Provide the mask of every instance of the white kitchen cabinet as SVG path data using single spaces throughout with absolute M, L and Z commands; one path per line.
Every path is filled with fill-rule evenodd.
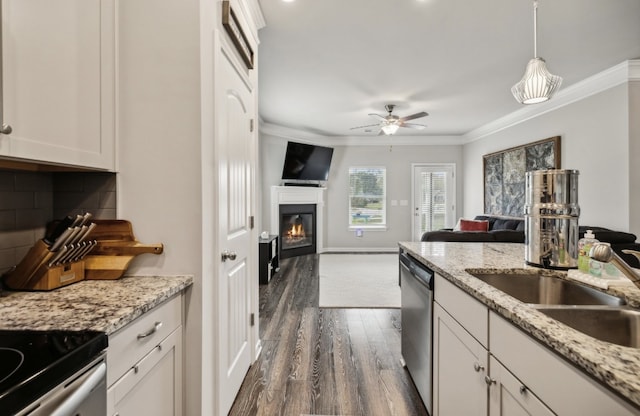
M 435 416 L 475 415 L 482 416 L 487 415 L 487 385 L 485 380 L 486 370 L 488 366 L 488 351 L 437 303 L 434 303 L 434 346 L 433 350 L 434 356 L 433 376 L 434 380 L 433 391 L 433 412 Z
M 4 123 L 11 126 L 12 133 L 0 135 L 0 156 L 41 162 L 111 170 L 115 169 L 115 69 L 115 15 L 114 0 L 2 0 L 2 46 Z
M 494 416 L 552 416 L 555 414 L 493 356 L 490 356 L 490 373 L 488 381 L 490 385 L 489 394 L 489 415 Z
M 147 415 L 162 416 L 180 416 L 183 412 L 182 390 L 183 386 L 183 351 L 182 296 L 177 296 L 145 314 L 114 334 L 110 339 L 107 351 L 107 416 Z
M 639 415 L 640 411 L 618 397 L 572 365 L 494 312 L 491 311 L 489 319 L 491 352 L 519 381 L 528 392 L 533 392 L 554 414 L 587 416 L 606 415 Z
M 436 273 L 434 289 L 434 372 L 433 376 L 434 416 L 467 415 L 509 416 L 516 415 L 578 415 L 582 416 L 611 415 L 640 415 L 640 411 L 607 389 L 499 315 L 441 276 Z

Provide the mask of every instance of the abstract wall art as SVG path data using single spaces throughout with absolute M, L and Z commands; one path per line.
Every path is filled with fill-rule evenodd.
M 550 138 L 492 153 L 483 156 L 484 182 L 484 206 L 485 214 L 524 217 L 525 189 L 525 172 L 533 170 L 548 169 L 560 169 L 560 135 Z

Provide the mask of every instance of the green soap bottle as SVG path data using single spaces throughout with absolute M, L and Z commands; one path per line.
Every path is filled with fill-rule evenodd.
M 578 241 L 578 269 L 583 272 L 588 273 L 590 268 L 589 263 L 590 258 L 589 256 L 589 252 L 591 248 L 594 244 L 599 242 L 595 237 L 592 230 L 587 230 L 583 238 Z

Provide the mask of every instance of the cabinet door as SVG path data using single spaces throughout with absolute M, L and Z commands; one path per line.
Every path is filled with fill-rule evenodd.
M 501 364 L 492 355 L 490 358 L 490 375 L 492 382 L 490 389 L 489 407 L 491 416 L 552 416 L 555 414 L 549 409 L 523 384 Z
M 121 378 L 107 390 L 107 416 L 131 416 L 147 415 L 162 416 L 182 416 L 182 326 L 181 326 L 154 348 Z
M 489 352 L 439 305 L 434 303 L 434 368 L 433 379 L 434 404 L 433 408 L 434 416 L 487 415 L 488 409 L 488 393 L 485 378 Z
M 0 155 L 32 160 L 113 170 L 115 136 L 114 115 L 115 111 L 114 96 L 114 38 L 114 0 L 2 0 L 2 10 L 4 109 L 4 122 L 12 127 L 12 133 L 0 136 Z

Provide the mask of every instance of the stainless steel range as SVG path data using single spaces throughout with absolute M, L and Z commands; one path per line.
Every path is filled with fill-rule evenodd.
M 105 351 L 108 341 L 105 333 L 92 331 L 50 331 L 0 330 L 0 414 L 5 415 L 53 415 L 57 416 L 70 415 L 89 416 L 106 415 L 106 374 Z

